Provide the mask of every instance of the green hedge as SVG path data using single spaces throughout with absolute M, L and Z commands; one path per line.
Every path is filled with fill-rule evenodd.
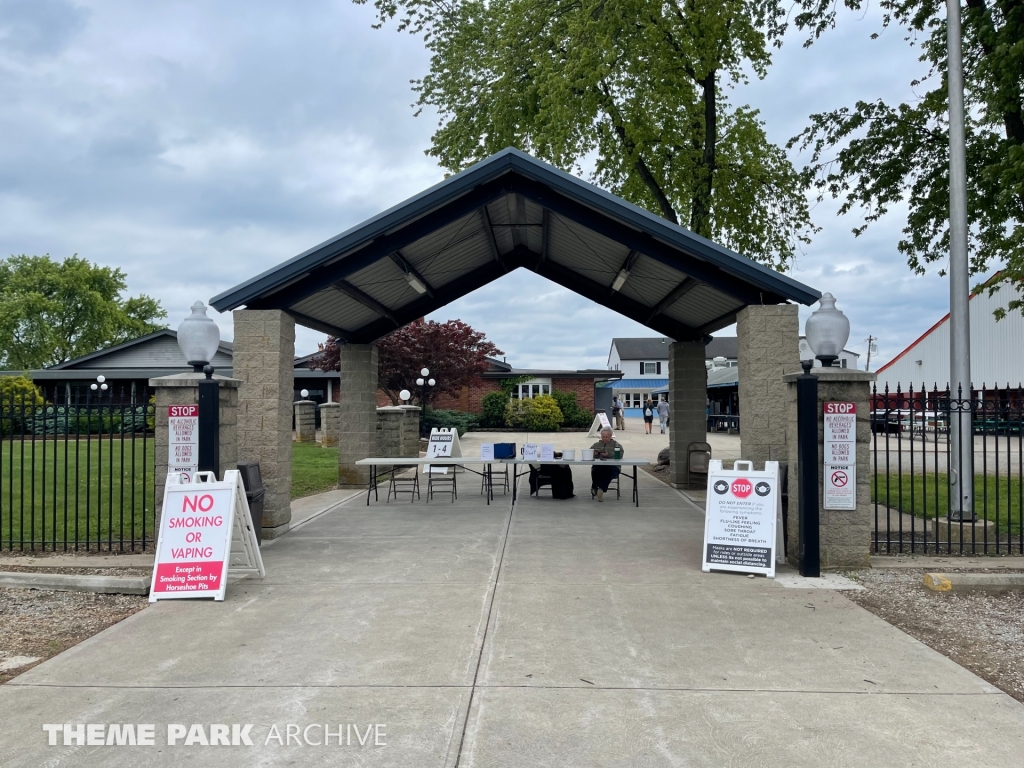
M 471 427 L 475 427 L 479 420 L 476 415 L 458 411 L 438 409 L 427 409 L 423 412 L 422 421 L 424 428 L 428 431 L 435 428 L 439 429 L 443 428 L 447 429 L 456 428 L 460 437 Z
M 579 406 L 577 402 L 575 393 L 553 391 L 552 395 L 563 415 L 562 427 L 571 428 L 584 428 L 589 427 L 593 419 L 593 415 Z
M 489 392 L 482 399 L 482 411 L 480 419 L 480 426 L 485 427 L 503 427 L 507 426 L 505 416 L 506 407 L 510 399 L 509 395 L 504 392 Z

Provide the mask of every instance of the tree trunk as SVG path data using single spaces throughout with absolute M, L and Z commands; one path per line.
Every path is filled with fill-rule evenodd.
M 701 164 L 702 173 L 692 199 L 690 225 L 692 231 L 704 237 L 711 238 L 711 216 L 713 185 L 716 168 L 717 124 L 717 70 L 711 70 L 701 82 L 704 102 L 704 121 L 705 125 L 703 153 Z

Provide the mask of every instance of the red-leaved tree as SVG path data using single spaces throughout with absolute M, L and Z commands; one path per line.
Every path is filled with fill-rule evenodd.
M 435 386 L 426 388 L 424 405 L 428 405 L 433 397 L 442 392 L 457 396 L 463 386 L 469 386 L 476 376 L 487 368 L 486 357 L 504 354 L 480 332 L 460 320 L 441 322 L 418 320 L 378 340 L 378 386 L 398 405 L 401 389 L 409 389 L 415 401 L 420 402 L 421 388 L 415 383 L 423 366 L 430 370 L 430 378 L 435 379 Z M 329 338 L 327 342 L 319 345 L 320 353 L 310 361 L 310 368 L 322 370 L 339 370 L 340 358 L 337 339 Z

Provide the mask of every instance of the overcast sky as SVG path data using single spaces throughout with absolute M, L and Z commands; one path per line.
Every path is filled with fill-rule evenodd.
M 207 299 L 420 191 L 444 176 L 425 154 L 435 122 L 430 116 L 414 118 L 409 81 L 425 73 L 428 60 L 419 40 L 390 29 L 372 30 L 373 10 L 344 1 L 196 0 L 189 2 L 0 0 L 0 254 L 78 255 L 126 270 L 130 291 L 158 297 L 175 328 L 195 299 Z M 821 230 L 791 272 L 796 279 L 837 296 L 853 327 L 849 347 L 862 353 L 869 333 L 879 338 L 879 362 L 890 358 L 943 315 L 948 306 L 948 283 L 938 276 L 914 277 L 895 248 L 903 222 L 899 211 L 855 239 L 850 231 L 860 220 L 835 216 L 836 204 L 828 200 L 813 210 Z M 923 71 L 898 29 L 869 40 L 880 27 L 877 13 L 844 16 L 839 29 L 808 50 L 795 35 L 779 53 L 767 79 L 732 94 L 731 101 L 760 108 L 771 138 L 780 144 L 803 128 L 810 113 L 852 104 L 857 98 L 911 98 L 908 82 Z M 520 270 L 434 313 L 433 319 L 461 318 L 486 333 L 518 367 L 603 368 L 612 336 L 654 335 L 648 330 L 528 272 Z M 312 351 L 323 335 L 300 328 L 297 353 Z M 230 315 L 218 318 L 225 339 L 231 336 Z

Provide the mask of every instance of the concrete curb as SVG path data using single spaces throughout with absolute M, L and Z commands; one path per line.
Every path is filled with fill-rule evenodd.
M 954 573 L 950 574 L 938 573 L 926 573 L 923 579 L 924 587 L 933 591 L 940 592 L 983 590 L 996 591 L 1020 589 L 1024 589 L 1024 573 L 1003 574 L 991 573 Z
M 0 572 L 0 587 L 20 589 L 34 589 L 89 592 L 109 594 L 128 594 L 145 595 L 149 593 L 150 579 L 143 577 L 122 577 L 64 574 L 42 574 L 18 572 Z

